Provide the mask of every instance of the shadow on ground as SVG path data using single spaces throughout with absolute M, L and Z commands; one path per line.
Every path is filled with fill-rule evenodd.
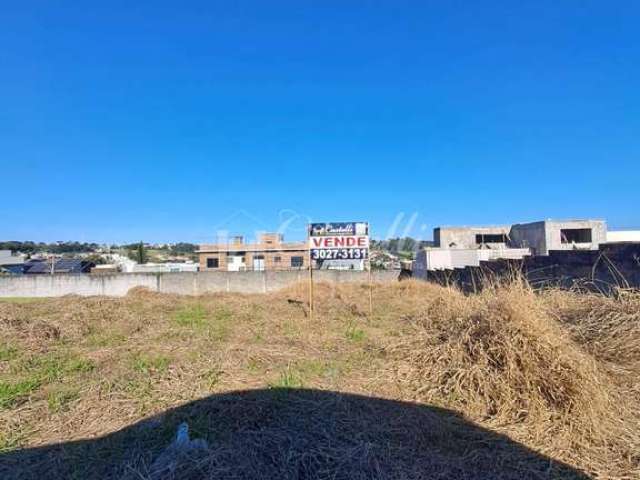
M 186 404 L 103 437 L 14 451 L 0 455 L 0 478 L 5 479 L 354 479 L 585 479 L 591 478 L 538 454 L 511 440 L 470 423 L 454 412 L 429 406 L 333 392 L 299 389 L 268 389 L 220 394 Z M 191 437 L 207 439 L 208 449 L 195 449 L 167 459 L 167 450 L 181 422 L 188 422 Z

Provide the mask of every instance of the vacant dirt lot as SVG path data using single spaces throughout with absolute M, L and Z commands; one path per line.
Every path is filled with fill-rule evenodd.
M 315 318 L 308 317 L 306 284 L 270 295 L 219 294 L 196 297 L 160 295 L 138 289 L 122 299 L 70 297 L 28 301 L 0 301 L 0 478 L 587 478 L 640 479 L 640 294 L 623 292 L 616 298 L 551 291 L 536 294 L 518 283 L 469 296 L 437 286 L 412 281 L 374 287 L 373 313 L 369 312 L 368 285 L 317 285 Z M 191 437 L 206 439 L 209 447 L 181 456 L 169 464 L 158 462 L 182 421 L 189 423 Z

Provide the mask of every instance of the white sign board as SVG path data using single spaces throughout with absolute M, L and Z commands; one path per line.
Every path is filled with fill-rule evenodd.
M 338 268 L 354 268 L 357 264 L 362 269 L 362 260 L 368 259 L 369 247 L 368 223 L 363 222 L 341 222 L 337 223 L 314 223 L 309 226 L 309 246 L 311 258 L 320 268 L 326 263 Z

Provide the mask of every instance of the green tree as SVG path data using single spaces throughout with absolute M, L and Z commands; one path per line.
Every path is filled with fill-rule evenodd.
M 171 246 L 171 252 L 174 254 L 189 254 L 194 253 L 198 246 L 190 243 L 180 242 Z
M 107 264 L 107 262 L 103 256 L 99 254 L 91 254 L 86 257 L 85 260 L 89 262 L 93 263 L 96 265 L 102 265 Z
M 401 250 L 404 251 L 410 252 L 414 250 L 416 246 L 416 242 L 413 238 L 409 237 L 405 237 L 403 240 L 403 244 Z
M 137 260 L 139 264 L 143 264 L 147 263 L 148 259 L 146 250 L 142 241 L 138 244 L 137 251 Z
M 133 260 L 140 264 L 144 264 L 148 262 L 148 257 L 146 249 L 143 242 L 139 242 L 138 244 L 133 244 L 129 247 L 134 246 L 134 248 L 128 250 L 128 257 Z

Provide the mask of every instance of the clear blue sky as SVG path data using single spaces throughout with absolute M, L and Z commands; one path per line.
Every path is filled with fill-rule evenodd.
M 257 229 L 276 229 L 283 219 L 291 219 L 289 237 L 300 236 L 306 216 L 316 221 L 369 220 L 375 237 L 386 237 L 400 213 L 397 232 L 430 239 L 432 227 L 439 224 L 487 224 L 571 217 L 605 217 L 612 228 L 640 228 L 640 1 L 626 1 L 361 1 L 41 2 L 1 2 L 0 31 L 0 240 L 207 241 L 220 229 L 250 235 Z

